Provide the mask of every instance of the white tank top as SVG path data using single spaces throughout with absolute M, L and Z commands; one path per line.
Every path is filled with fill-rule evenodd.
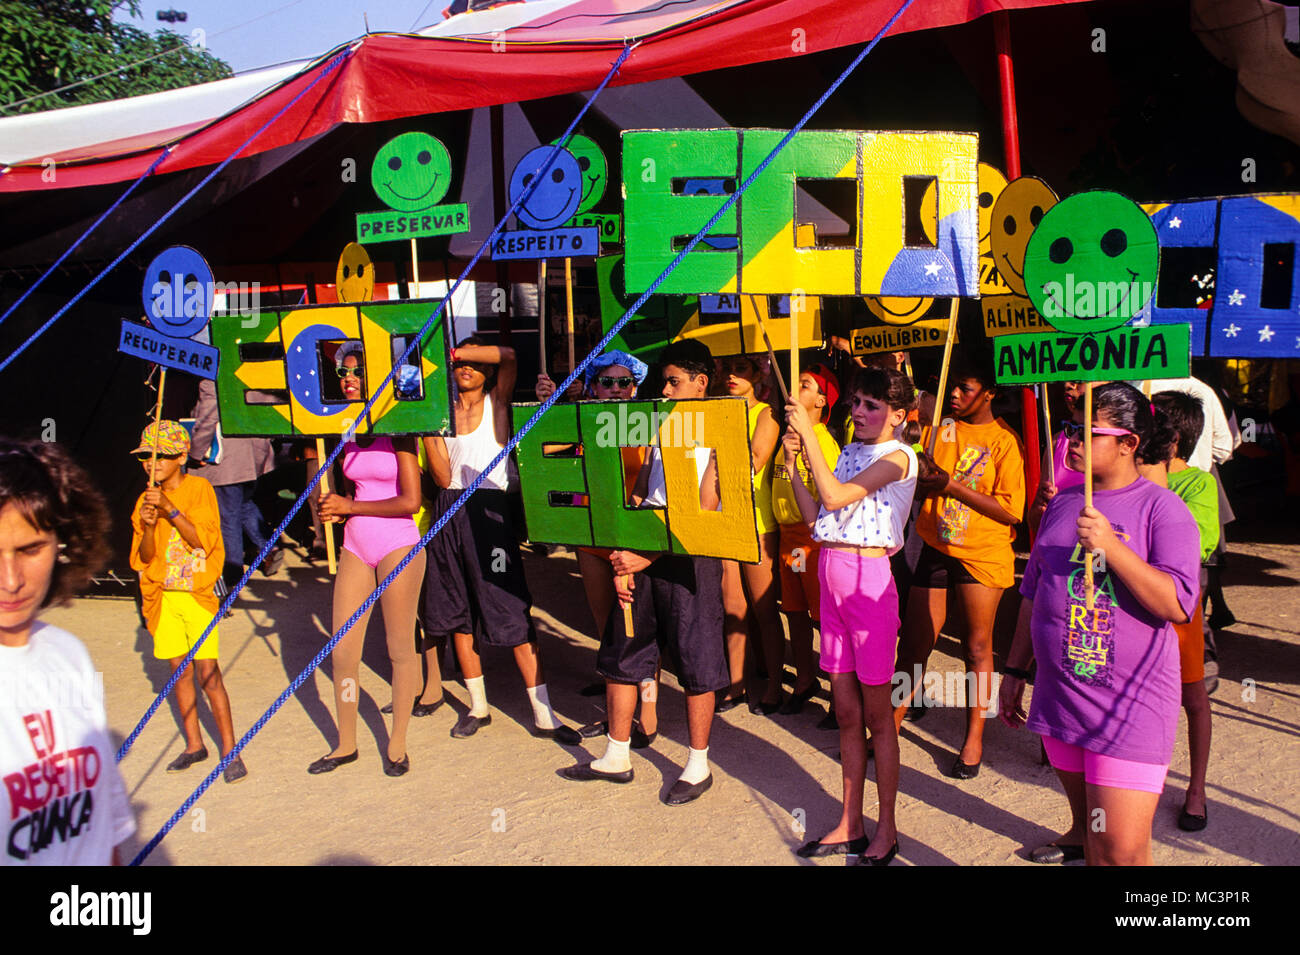
M 491 396 L 484 394 L 481 422 L 471 434 L 444 439 L 449 455 L 451 474 L 450 489 L 462 490 L 468 487 L 502 450 L 504 446 L 497 441 L 495 433 L 494 414 Z M 504 459 L 485 479 L 480 486 L 504 491 L 508 489 L 506 462 Z
M 918 468 L 915 453 L 911 447 L 895 439 L 876 444 L 868 445 L 856 441 L 846 445 L 835 464 L 834 475 L 840 483 L 846 483 L 881 458 L 897 450 L 904 450 L 908 460 L 905 476 L 847 506 L 831 511 L 821 507 L 813 529 L 813 539 L 825 543 L 836 543 L 867 547 L 884 547 L 890 555 L 900 550 L 904 542 L 904 528 L 908 517 L 914 493 Z

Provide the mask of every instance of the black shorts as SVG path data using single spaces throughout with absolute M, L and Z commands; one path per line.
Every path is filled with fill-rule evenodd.
M 725 651 L 721 584 L 722 568 L 720 559 L 666 554 L 656 559 L 647 570 L 634 575 L 633 625 L 635 633 L 631 640 L 626 636 L 623 611 L 617 601 L 608 618 L 597 658 L 597 672 L 606 679 L 618 683 L 637 683 L 654 677 L 661 654 L 687 693 L 696 694 L 719 690 L 731 684 Z
M 472 633 L 478 643 L 496 647 L 512 647 L 535 641 L 536 635 L 530 615 L 531 597 L 524 575 L 522 561 L 505 491 L 479 488 L 428 544 L 422 622 L 428 639 L 451 633 Z M 435 523 L 464 492 L 459 490 L 440 489 L 431 509 Z
M 918 559 L 917 565 L 911 576 L 910 586 L 915 588 L 946 589 L 951 584 L 979 583 L 960 559 L 943 553 L 925 543 Z

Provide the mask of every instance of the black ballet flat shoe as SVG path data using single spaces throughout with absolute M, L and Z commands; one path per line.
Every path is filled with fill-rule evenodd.
M 473 736 L 481 727 L 490 725 L 492 718 L 490 714 L 482 717 L 477 717 L 467 713 L 459 719 L 450 732 L 452 738 L 463 739 Z
M 209 755 L 206 748 L 202 748 L 194 753 L 186 752 L 185 751 L 168 764 L 165 771 L 169 773 L 183 772 L 195 764 L 203 761 L 207 759 Z
M 580 746 L 583 738 L 579 732 L 568 726 L 562 724 L 552 729 L 545 729 L 534 726 L 531 731 L 532 735 L 537 738 L 553 740 L 565 746 Z
M 225 783 L 232 784 L 237 782 L 247 777 L 248 773 L 245 765 L 241 757 L 237 756 L 223 769 L 223 778 Z
M 353 753 L 345 756 L 337 757 L 324 756 L 312 763 L 308 768 L 309 773 L 315 775 L 331 772 L 341 766 L 354 762 L 358 759 L 358 752 L 354 751 Z
M 593 768 L 590 763 L 561 768 L 558 773 L 562 778 L 572 781 L 594 781 L 601 780 L 620 784 L 633 782 L 634 774 L 632 768 L 622 772 L 604 772 Z
M 808 842 L 795 851 L 796 856 L 803 858 L 817 858 L 838 855 L 859 855 L 869 845 L 869 838 L 865 835 L 843 842 L 826 843 L 816 840 Z
M 899 849 L 897 838 L 888 852 L 883 856 L 879 857 L 875 857 L 859 854 L 856 865 L 861 866 L 888 866 L 893 860 L 898 853 Z
M 978 776 L 980 768 L 980 761 L 972 765 L 963 763 L 958 753 L 948 775 L 952 778 L 962 780 L 967 780 L 972 779 Z
M 602 736 L 608 734 L 608 724 L 602 720 L 580 726 L 577 732 L 582 739 L 590 739 Z
M 713 785 L 713 778 L 711 774 L 699 783 L 689 783 L 679 780 L 674 784 L 663 800 L 666 805 L 673 806 L 683 805 L 697 799 Z
M 406 774 L 410 768 L 409 754 L 405 754 L 400 761 L 392 761 L 385 754 L 384 759 L 384 770 L 385 774 L 391 777 L 399 777 Z
M 777 712 L 781 715 L 797 715 L 801 713 L 804 707 L 814 696 L 818 688 L 816 683 L 804 691 L 791 694 L 780 706 Z
M 746 702 L 746 694 L 742 692 L 739 696 L 730 698 L 724 697 L 716 702 L 714 712 L 716 714 L 724 714 Z
M 391 701 L 380 708 L 381 714 L 387 715 L 391 715 L 393 712 L 393 705 Z
M 775 714 L 782 708 L 783 702 L 781 699 L 773 703 L 768 703 L 760 700 L 751 703 L 749 707 L 750 712 L 759 715 L 770 716 Z
M 1180 829 L 1184 831 L 1193 832 L 1201 831 L 1206 828 L 1208 819 L 1208 805 L 1205 813 L 1200 815 L 1191 814 L 1184 806 L 1179 816 L 1177 824 Z
M 1054 843 L 1050 843 L 1033 849 L 1029 857 L 1030 861 L 1039 864 L 1063 864 L 1067 862 L 1080 861 L 1085 860 L 1085 853 L 1082 845 L 1065 845 Z
M 417 717 L 426 717 L 431 715 L 446 703 L 446 698 L 445 696 L 438 699 L 436 702 L 428 704 L 422 703 L 417 700 L 412 709 L 412 716 Z M 391 705 L 389 710 L 391 713 Z
M 654 742 L 657 737 L 657 731 L 648 734 L 644 732 L 639 723 L 634 723 L 631 730 L 629 745 L 631 749 L 643 749 L 647 748 Z

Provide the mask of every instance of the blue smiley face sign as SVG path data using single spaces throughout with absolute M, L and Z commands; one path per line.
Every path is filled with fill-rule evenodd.
M 157 331 L 174 338 L 189 338 L 206 325 L 212 312 L 214 279 L 212 270 L 199 252 L 189 246 L 173 246 L 165 250 L 153 259 L 145 271 L 142 290 L 142 297 L 145 315 Z
M 556 228 L 566 222 L 575 214 L 582 199 L 584 187 L 584 176 L 577 160 L 568 149 L 560 149 L 551 165 L 533 191 L 518 207 L 516 215 L 523 224 L 534 229 L 545 230 Z M 533 182 L 536 172 L 544 163 L 554 148 L 549 144 L 532 149 L 515 166 L 509 186 L 509 197 L 513 204 Z

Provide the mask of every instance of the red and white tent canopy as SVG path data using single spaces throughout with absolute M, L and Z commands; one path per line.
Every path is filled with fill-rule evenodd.
M 903 0 L 623 0 L 539 0 L 454 16 L 415 35 L 370 34 L 308 63 L 284 65 L 209 84 L 150 96 L 0 120 L 0 192 L 59 189 L 126 181 L 141 175 L 167 146 L 172 150 L 156 170 L 165 173 L 212 165 L 223 160 L 313 81 L 321 80 L 240 155 L 245 157 L 314 138 L 344 123 L 368 123 L 585 91 L 598 86 L 625 43 L 637 44 L 613 85 L 627 85 L 768 60 L 792 58 L 870 40 L 897 10 Z M 963 23 L 996 11 L 1066 4 L 1083 0 L 915 0 L 891 32 L 900 33 Z M 41 179 L 51 159 L 58 165 L 54 182 Z M 347 59 L 320 80 L 333 59 L 344 52 Z

